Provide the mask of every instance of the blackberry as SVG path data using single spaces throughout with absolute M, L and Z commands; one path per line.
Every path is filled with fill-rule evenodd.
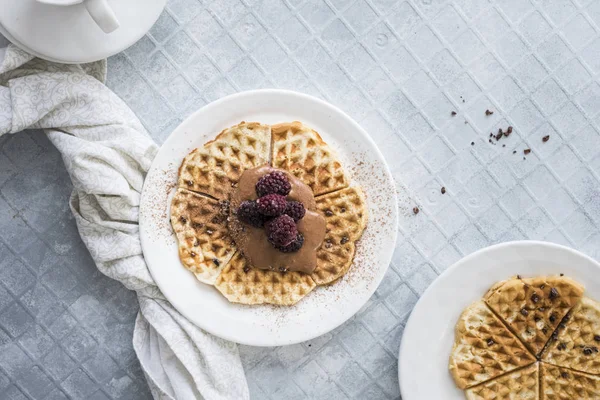
M 302 203 L 297 201 L 288 201 L 286 207 L 285 211 L 284 213 L 289 216 L 293 218 L 295 222 L 296 222 L 303 218 L 305 214 L 305 209 Z
M 256 184 L 255 189 L 258 196 L 261 197 L 270 194 L 278 194 L 283 196 L 287 196 L 291 190 L 291 185 L 285 173 L 281 171 L 273 171 L 261 177 Z
M 273 217 L 278 216 L 283 214 L 286 208 L 286 200 L 283 195 L 275 194 L 269 194 L 264 196 L 263 196 L 256 200 L 257 210 L 262 214 L 266 216 Z
M 304 242 L 304 238 L 302 234 L 298 233 L 295 240 L 293 242 L 286 246 L 274 246 L 280 251 L 286 253 L 296 252 L 299 251 L 302 246 Z
M 243 222 L 250 225 L 260 228 L 262 228 L 267 219 L 267 217 L 261 214 L 258 210 L 256 202 L 247 200 L 242 202 L 236 212 L 238 219 Z
M 298 233 L 296 225 L 293 219 L 287 215 L 282 215 L 270 221 L 266 225 L 268 240 L 272 245 L 278 248 L 289 245 L 291 243 L 296 239 Z

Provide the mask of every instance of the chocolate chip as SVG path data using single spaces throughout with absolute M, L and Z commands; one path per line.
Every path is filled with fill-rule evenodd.
M 248 266 L 244 266 L 244 267 L 243 269 L 244 273 L 248 273 L 250 271 L 250 267 Z
M 194 258 L 196 257 L 196 253 L 192 251 L 191 253 L 190 251 L 190 256 Z
M 414 207 L 413 209 L 413 213 L 416 214 L 420 213 L 419 212 L 419 208 L 418 207 Z
M 557 299 L 555 298 L 559 297 L 559 293 L 556 288 L 551 288 L 549 295 L 549 298 L 552 300 Z
M 493 339 L 491 338 L 487 340 L 487 345 L 490 346 L 494 345 L 495 343 Z
M 332 245 L 331 241 L 328 239 L 327 241 L 326 239 L 325 246 L 326 248 L 330 248 Z
M 193 246 L 196 247 L 199 245 L 199 242 L 197 238 L 194 240 Z
M 346 244 L 349 240 L 350 239 L 346 236 L 343 236 L 340 242 L 342 244 Z
M 538 293 L 533 293 L 531 297 L 531 301 L 532 299 L 533 303 L 537 303 L 540 299 L 540 297 L 536 294 Z
M 549 140 L 550 136 L 548 135 L 547 135 L 543 137 L 542 140 L 543 142 L 547 142 Z
M 544 327 L 543 326 L 542 331 L 544 334 L 547 334 L 547 329 L 548 328 Z
M 541 284 L 543 285 L 540 285 L 540 289 L 544 289 L 545 288 L 545 284 Z
M 330 210 L 326 210 L 325 213 L 325 215 L 329 217 L 332 216 L 333 216 L 333 212 Z
M 521 309 L 520 313 L 524 316 L 528 316 L 529 313 L 527 309 L 523 308 L 524 309 Z
M 566 344 L 562 342 L 558 344 L 557 347 L 558 350 L 565 350 L 566 348 Z
M 187 221 L 187 219 L 185 217 L 181 216 L 179 217 L 181 218 L 179 218 L 181 222 L 185 224 Z
M 583 350 L 583 354 L 586 355 L 590 355 L 594 352 L 593 351 L 591 348 L 587 347 L 586 346 Z
M 594 339 L 596 342 L 600 342 L 600 335 L 596 335 L 595 334 Z
M 346 212 L 346 208 L 342 207 L 340 210 L 341 213 L 345 213 Z
M 592 346 L 591 348 L 594 353 L 598 353 L 599 351 L 597 347 L 596 346 Z
M 187 180 L 186 183 L 188 186 L 193 186 L 194 182 L 191 180 Z
M 545 311 L 545 307 L 540 307 L 537 309 L 541 312 L 544 312 Z
M 441 188 L 441 193 L 444 194 L 446 193 L 446 188 L 444 187 Z
M 527 155 L 531 153 L 531 149 L 525 149 L 524 152 L 525 155 Z
M 212 260 L 213 262 L 217 267 L 220 266 L 220 261 L 217 259 L 215 258 Z
M 536 322 L 538 322 L 542 319 L 540 317 L 536 316 L 535 315 L 534 320 Z
M 551 334 L 551 339 L 553 340 L 557 340 L 558 336 L 558 331 L 554 331 L 552 335 Z
M 452 111 L 451 114 L 451 116 L 455 116 L 458 114 L 454 111 Z
M 566 372 L 561 372 L 561 377 L 565 379 L 568 379 L 569 378 L 569 374 Z
M 287 272 L 287 268 L 283 266 L 281 266 L 280 268 L 279 266 L 279 271 L 282 272 Z
M 556 313 L 555 315 L 554 313 L 550 315 L 549 319 L 551 323 L 554 323 L 556 320 Z
M 487 116 L 491 115 L 495 112 L 488 110 L 490 109 L 486 109 L 485 114 Z

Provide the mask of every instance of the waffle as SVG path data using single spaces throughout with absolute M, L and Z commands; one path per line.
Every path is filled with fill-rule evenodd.
M 481 300 L 472 304 L 463 311 L 455 328 L 455 340 L 450 358 L 449 369 L 458 387 L 462 389 L 469 388 L 521 367 L 534 363 L 536 359 L 516 337 L 501 322 Z
M 318 133 L 296 121 L 291 123 L 283 123 L 272 126 L 272 157 L 273 167 L 286 170 L 296 176 L 311 188 L 315 197 L 320 195 L 347 187 L 348 183 L 341 164 L 331 148 L 324 142 Z
M 246 259 L 238 252 L 233 257 L 228 265 L 223 269 L 215 282 L 215 286 L 230 302 L 248 304 L 261 304 L 292 305 L 296 303 L 312 290 L 316 285 L 309 275 L 297 272 L 282 272 L 257 269 L 247 266 Z
M 179 188 L 174 197 L 171 204 L 171 223 L 178 240 L 179 256 L 184 266 L 196 275 L 197 279 L 205 283 L 213 284 L 220 272 L 234 254 L 235 248 L 229 234 L 226 223 L 227 211 L 220 202 L 197 194 L 184 189 Z
M 600 377 L 585 374 L 562 368 L 548 364 L 542 363 L 540 369 L 541 394 L 540 399 L 543 400 L 596 400 L 600 398 Z
M 184 159 L 179 169 L 178 186 L 184 188 L 211 196 L 220 199 L 228 199 L 229 195 L 234 188 L 244 170 L 269 163 L 270 126 L 254 122 L 243 122 L 237 125 L 224 130 L 213 140 L 206 143 L 203 147 L 195 149 Z
M 468 400 L 537 400 L 539 396 L 539 381 L 538 364 L 536 363 L 481 384 L 466 390 L 465 393 Z
M 327 229 L 323 244 L 317 253 L 317 266 L 311 276 L 318 285 L 324 285 L 332 283 L 345 274 L 351 266 L 355 250 L 355 242 L 360 238 L 366 226 L 367 216 L 366 201 L 361 188 L 351 187 L 321 196 L 316 199 L 318 211 L 325 217 Z
M 543 360 L 551 364 L 567 367 L 575 370 L 591 374 L 600 374 L 600 353 L 598 349 L 600 345 L 600 304 L 588 298 L 584 298 L 573 309 L 568 320 L 563 322 L 559 328 L 556 340 L 551 341 L 544 352 L 543 356 Z
M 494 285 L 484 298 L 486 302 L 494 311 L 511 329 L 535 355 L 540 354 L 552 334 L 563 318 L 580 299 L 584 290 L 581 285 L 566 277 L 551 276 L 526 279 L 511 279 L 500 285 Z M 555 297 L 550 293 L 556 293 Z

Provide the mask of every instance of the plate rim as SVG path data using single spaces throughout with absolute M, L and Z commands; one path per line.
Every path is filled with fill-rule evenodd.
M 337 328 L 357 314 L 373 295 L 381 283 L 391 263 L 394 248 L 398 238 L 398 226 L 399 222 L 398 205 L 398 195 L 394 189 L 390 194 L 393 207 L 391 222 L 393 228 L 392 241 L 393 245 L 386 259 L 386 268 L 371 282 L 373 283 L 362 301 L 353 303 L 352 307 L 347 307 L 351 312 L 339 311 L 343 316 L 338 323 L 312 331 L 304 337 L 296 339 L 288 339 L 284 337 L 275 338 L 271 340 L 257 339 L 247 335 L 241 339 L 199 324 L 189 317 L 187 311 L 182 311 L 171 301 L 171 296 L 164 293 L 154 275 L 152 271 L 151 263 L 145 260 L 151 275 L 162 294 L 181 315 L 194 325 L 217 337 L 240 344 L 261 347 L 267 347 L 291 345 L 308 341 L 323 335 Z M 219 107 L 229 101 L 236 100 L 241 97 L 260 95 L 277 95 L 297 97 L 305 101 L 315 102 L 325 110 L 330 110 L 337 113 L 355 128 L 363 140 L 369 142 L 377 157 L 384 165 L 383 171 L 390 184 L 394 185 L 395 181 L 388 164 L 374 140 L 360 124 L 338 107 L 326 101 L 307 94 L 291 90 L 269 88 L 271 89 L 257 89 L 238 92 L 218 99 L 205 105 L 191 114 L 176 127 L 172 131 L 162 145 L 161 149 L 168 145 L 175 132 L 207 109 Z M 140 237 L 142 252 L 146 258 L 144 249 L 148 244 L 144 238 L 145 224 L 140 223 Z M 143 184 L 140 202 L 140 215 L 147 195 L 146 184 L 148 182 L 147 176 Z M 148 171 L 148 176 L 158 164 L 158 152 Z
M 406 373 L 401 372 L 407 368 L 402 368 L 403 360 L 402 356 L 408 346 L 405 333 L 408 331 L 416 318 L 414 311 L 423 304 L 422 299 L 434 292 L 438 286 L 442 283 L 446 276 L 452 274 L 464 264 L 477 257 L 489 252 L 508 247 L 539 246 L 553 248 L 560 251 L 564 251 L 578 257 L 585 259 L 593 264 L 600 270 L 600 262 L 596 260 L 584 253 L 573 248 L 556 243 L 538 240 L 519 240 L 499 243 L 482 248 L 465 256 L 450 266 L 432 282 L 419 298 L 412 311 L 406 323 L 402 339 L 399 347 L 398 356 L 398 378 L 401 396 L 404 398 L 407 394 L 402 392 L 403 388 L 403 382 L 407 381 L 409 378 L 405 376 Z M 407 397 L 406 400 L 414 400 Z

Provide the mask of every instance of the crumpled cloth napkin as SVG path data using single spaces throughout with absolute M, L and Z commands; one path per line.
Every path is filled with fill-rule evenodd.
M 156 286 L 144 261 L 139 237 L 138 210 L 144 178 L 158 149 L 130 108 L 103 84 L 106 76 L 106 61 L 82 65 L 63 65 L 37 59 L 12 44 L 0 52 L 4 59 L 0 64 L 0 134 L 15 133 L 30 128 L 43 129 L 61 154 L 74 186 L 70 201 L 70 207 L 75 216 L 79 232 L 100 271 L 137 292 L 140 307 L 135 326 L 133 343 L 154 399 L 248 399 L 249 395 L 243 368 L 235 344 L 215 337 L 196 327 L 174 309 Z

